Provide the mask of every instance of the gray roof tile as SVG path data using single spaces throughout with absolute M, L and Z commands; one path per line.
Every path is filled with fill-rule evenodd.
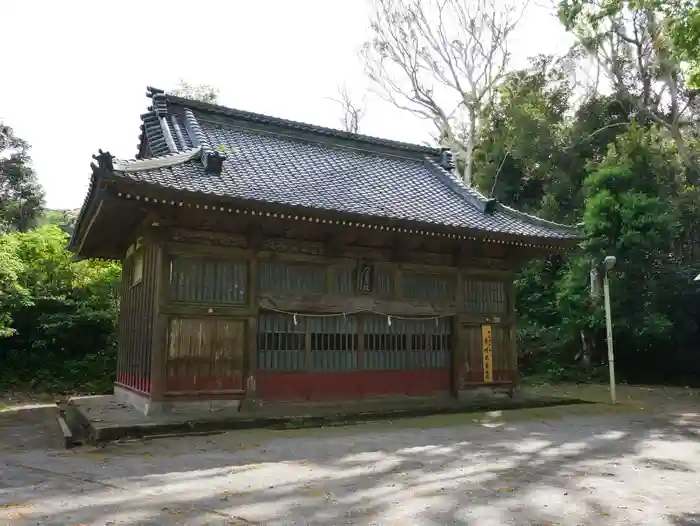
M 407 220 L 430 224 L 525 236 L 556 238 L 579 237 L 574 229 L 541 220 L 498 205 L 494 213 L 486 213 L 478 206 L 486 199 L 480 193 L 468 188 L 437 164 L 437 158 L 404 155 L 404 150 L 398 149 L 395 156 L 372 151 L 350 141 L 346 144 L 330 143 L 320 136 L 317 142 L 286 134 L 284 130 L 255 130 L 243 127 L 239 121 L 228 124 L 210 121 L 201 112 L 197 114 L 197 123 L 212 149 L 224 148 L 227 154 L 221 174 L 205 173 L 201 162 L 190 161 L 172 166 L 124 174 L 128 178 L 177 190 L 201 192 L 215 196 L 276 203 L 393 219 Z

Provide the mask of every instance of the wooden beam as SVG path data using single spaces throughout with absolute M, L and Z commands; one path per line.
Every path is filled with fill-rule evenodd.
M 267 308 L 289 312 L 334 313 L 340 314 L 361 311 L 370 311 L 388 315 L 403 316 L 443 316 L 454 315 L 457 311 L 456 302 L 437 302 L 405 300 L 382 299 L 366 296 L 349 297 L 329 294 L 299 297 L 268 294 L 260 294 L 260 307 L 263 309 Z

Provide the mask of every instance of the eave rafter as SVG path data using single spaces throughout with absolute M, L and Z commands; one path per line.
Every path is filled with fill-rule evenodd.
M 541 238 L 524 239 L 506 234 L 473 232 L 467 233 L 431 225 L 419 226 L 407 226 L 405 222 L 392 221 L 393 224 L 362 218 L 346 218 L 332 217 L 309 210 L 289 212 L 265 210 L 264 204 L 257 206 L 208 201 L 206 195 L 195 195 L 164 198 L 161 192 L 144 190 L 135 191 L 116 191 L 117 198 L 147 203 L 153 206 L 163 206 L 201 210 L 216 213 L 235 214 L 241 216 L 276 219 L 363 229 L 369 231 L 381 231 L 399 235 L 411 235 L 490 243 L 518 247 L 538 248 L 546 250 L 567 251 L 575 248 L 578 241 L 570 238 L 559 238 L 542 240 Z

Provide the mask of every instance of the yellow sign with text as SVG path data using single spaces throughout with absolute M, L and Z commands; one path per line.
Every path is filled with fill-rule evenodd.
M 492 327 L 489 325 L 482 325 L 482 344 L 483 360 L 484 382 L 488 383 L 493 382 L 493 352 L 492 331 Z

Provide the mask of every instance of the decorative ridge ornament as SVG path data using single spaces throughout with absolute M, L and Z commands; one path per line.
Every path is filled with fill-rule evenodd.
M 92 155 L 92 158 L 97 161 L 98 164 L 91 163 L 92 171 L 113 172 L 114 170 L 114 161 L 115 157 L 108 152 L 103 151 L 99 149 L 97 154 Z
M 99 164 L 92 164 L 93 171 L 98 171 L 110 173 L 119 172 L 129 173 L 169 167 L 181 164 L 196 158 L 201 154 L 201 147 L 196 147 L 184 151 L 163 156 L 145 159 L 125 160 L 118 160 L 108 152 L 99 151 L 97 155 L 92 156 Z
M 442 147 L 440 157 L 440 164 L 442 168 L 446 170 L 451 172 L 455 169 L 455 165 L 453 153 L 449 147 Z

